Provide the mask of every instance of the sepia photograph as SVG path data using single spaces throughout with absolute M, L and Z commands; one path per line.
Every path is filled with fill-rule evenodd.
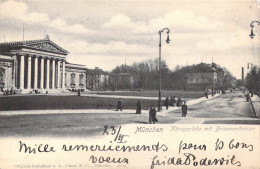
M 69 168 L 73 169 L 88 168 L 172 168 L 167 163 L 182 168 L 192 168 L 198 165 L 210 168 L 259 168 L 256 159 L 260 152 L 260 0 L 193 0 L 162 0 L 46 0 L 0 0 L 0 146 L 0 169 L 13 168 Z M 109 153 L 108 158 L 87 154 L 86 163 L 81 161 L 84 155 L 68 151 L 92 151 L 90 146 L 82 146 L 85 138 L 98 145 L 111 144 L 109 149 L 95 147 L 95 154 Z M 166 153 L 177 144 L 178 155 L 186 149 L 200 152 L 198 157 L 190 153 L 183 153 L 184 159 L 180 160 L 168 159 L 167 155 L 160 157 L 155 153 Z M 196 161 L 204 152 L 210 156 L 218 151 L 220 155 L 208 162 Z M 222 157 L 224 153 L 220 149 L 230 147 L 225 153 L 236 149 L 235 154 L 244 158 L 245 162 L 232 155 Z M 135 146 L 143 142 L 143 146 L 118 150 L 117 146 Z M 54 147 L 50 148 L 50 143 L 62 148 L 59 153 Z M 190 144 L 183 141 L 182 137 L 198 143 Z M 216 146 L 214 150 L 205 146 L 207 142 Z M 153 141 L 158 142 L 153 147 L 145 146 Z M 119 158 L 126 150 L 127 158 Z M 55 163 L 51 161 L 50 157 L 60 159 Z M 111 157 L 112 151 L 118 151 L 115 157 Z M 132 155 L 132 151 L 142 151 Z M 70 145 L 78 140 L 75 146 Z M 66 164 L 65 161 L 76 162 Z M 140 163 L 134 162 L 135 157 Z M 36 164 L 30 164 L 30 159 Z M 40 142 L 46 139 L 46 143 Z M 63 141 L 67 142 L 59 145 Z M 11 156 L 6 155 L 10 152 Z

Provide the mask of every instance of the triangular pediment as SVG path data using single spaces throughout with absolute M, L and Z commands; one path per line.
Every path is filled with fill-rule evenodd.
M 50 40 L 49 37 L 44 38 L 46 39 L 36 40 L 20 41 L 14 42 L 10 42 L 0 43 L 0 51 L 8 51 L 14 49 L 28 48 L 30 49 L 43 51 L 60 54 L 64 55 L 68 55 L 69 53 L 69 52 L 59 46 Z
M 68 54 L 68 52 L 60 47 L 51 41 L 50 40 L 43 42 L 41 41 L 37 43 L 29 43 L 24 45 L 24 47 L 27 47 L 39 50 L 47 51 L 51 52 L 60 53 L 66 55 Z

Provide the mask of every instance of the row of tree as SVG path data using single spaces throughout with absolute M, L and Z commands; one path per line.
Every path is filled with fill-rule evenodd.
M 260 68 L 259 68 L 255 66 L 253 67 L 252 67 L 251 71 L 248 73 L 245 79 L 245 83 L 246 87 L 250 90 L 249 91 L 255 92 L 254 93 L 259 95 L 260 93 Z
M 113 69 L 111 73 L 115 74 L 120 73 L 128 73 L 132 75 L 133 75 L 135 84 L 134 87 L 136 89 L 158 89 L 159 85 L 158 81 L 159 75 L 159 60 L 157 59 L 151 60 L 153 59 L 151 59 L 144 61 L 140 62 L 136 62 L 129 66 L 125 65 L 118 66 L 114 69 Z M 175 69 L 171 70 L 168 67 L 165 61 L 163 60 L 162 59 L 161 66 L 161 71 L 162 89 L 167 90 L 185 90 L 186 82 L 187 82 L 187 78 L 186 74 L 190 68 L 190 66 L 184 66 L 182 67 L 178 65 Z M 227 69 L 223 68 L 222 69 L 224 70 L 225 74 L 223 78 L 223 85 L 226 89 L 227 88 L 232 86 L 232 81 L 236 80 L 235 79 L 232 75 Z M 212 66 L 220 67 L 220 66 L 216 64 Z

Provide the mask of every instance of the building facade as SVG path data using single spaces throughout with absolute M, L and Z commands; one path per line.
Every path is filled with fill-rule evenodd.
M 186 89 L 191 90 L 201 90 L 210 89 L 214 88 L 215 90 L 218 80 L 220 81 L 220 76 L 218 79 L 218 71 L 209 64 L 204 63 L 200 63 L 200 64 L 193 66 L 192 66 L 186 74 L 187 78 Z
M 81 74 L 81 66 L 74 65 L 74 67 L 70 64 L 66 65 L 66 56 L 70 53 L 50 40 L 48 34 L 45 39 L 37 40 L 10 42 L 0 43 L 0 90 L 17 90 L 17 92 L 25 93 L 34 90 L 59 91 L 65 90 L 67 84 L 69 84 L 66 74 L 68 74 L 68 77 L 72 69 L 75 70 L 79 68 Z M 67 86 L 70 89 L 71 84 Z M 67 69 L 68 73 L 65 73 Z M 85 75 L 83 75 L 84 80 Z
M 97 67 L 94 68 L 96 69 L 88 69 L 87 72 L 87 81 L 86 83 L 87 89 L 92 90 L 105 90 L 109 89 L 109 85 L 108 80 L 109 82 L 109 76 L 107 72 L 105 72 L 101 69 Z
M 74 91 L 73 90 L 81 89 L 82 90 L 86 89 L 86 66 L 84 65 L 74 64 L 66 62 L 65 71 L 65 85 L 66 89 Z

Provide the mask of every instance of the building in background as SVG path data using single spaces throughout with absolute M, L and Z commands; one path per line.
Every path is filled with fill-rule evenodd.
M 89 69 L 86 71 L 87 77 L 86 85 L 87 89 L 92 90 L 105 90 L 109 89 L 109 77 L 108 73 L 97 67 L 94 68 L 96 69 Z
M 220 68 L 213 64 L 200 63 L 200 64 L 194 66 L 190 66 L 188 71 L 186 74 L 187 79 L 186 84 L 186 89 L 191 90 L 196 90 L 215 89 L 221 89 L 224 75 L 224 71 Z

